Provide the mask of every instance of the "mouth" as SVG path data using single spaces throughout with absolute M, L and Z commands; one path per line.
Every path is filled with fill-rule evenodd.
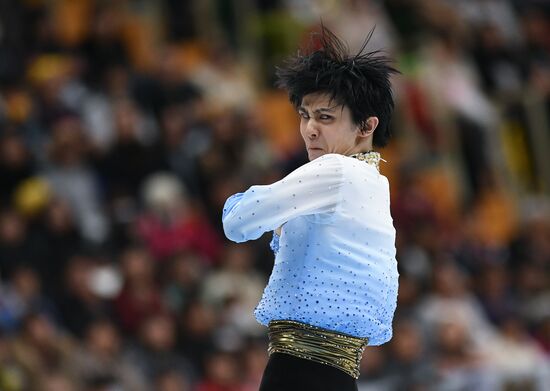
M 308 150 L 311 151 L 321 151 L 322 149 L 323 148 L 319 148 L 309 147 Z

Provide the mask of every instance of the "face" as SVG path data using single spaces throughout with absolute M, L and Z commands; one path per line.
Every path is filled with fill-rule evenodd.
M 365 135 L 361 133 L 359 127 L 353 122 L 350 109 L 346 106 L 340 105 L 331 100 L 329 95 L 321 93 L 312 93 L 303 97 L 302 103 L 298 108 L 298 112 L 300 116 L 300 129 L 301 135 L 304 140 L 308 155 L 310 161 L 328 153 L 334 153 L 346 155 L 350 155 L 354 153 L 361 152 L 361 147 L 365 140 Z

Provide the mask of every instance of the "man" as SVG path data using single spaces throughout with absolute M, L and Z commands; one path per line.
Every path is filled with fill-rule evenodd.
M 391 339 L 393 315 L 396 307 L 398 276 L 395 254 L 395 231 L 390 213 L 388 180 L 378 171 L 380 155 L 371 148 L 386 145 L 389 137 L 388 123 L 394 106 L 389 78 L 396 70 L 389 66 L 389 60 L 375 52 L 364 52 L 371 32 L 359 54 L 347 55 L 343 43 L 323 26 L 320 37 L 320 48 L 308 54 L 299 54 L 289 60 L 285 67 L 278 70 L 279 85 L 288 90 L 291 103 L 295 106 L 301 118 L 300 129 L 310 161 L 281 180 L 270 185 L 250 187 L 246 192 L 233 195 L 226 201 L 222 219 L 226 236 L 237 243 L 259 238 L 264 232 L 275 231 L 272 246 L 276 255 L 273 271 L 255 314 L 258 321 L 269 327 L 269 361 L 262 380 L 260 391 L 285 390 L 356 390 L 361 356 L 365 345 L 380 345 Z

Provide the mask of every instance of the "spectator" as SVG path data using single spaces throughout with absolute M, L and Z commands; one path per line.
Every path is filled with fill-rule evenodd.
M 219 237 L 197 208 L 193 208 L 193 201 L 189 199 L 180 182 L 173 175 L 155 174 L 146 181 L 143 188 L 143 196 L 147 208 L 145 213 L 138 218 L 136 229 L 139 236 L 148 246 L 155 258 L 162 259 L 183 250 L 191 250 L 198 253 L 211 264 L 215 261 L 220 249 L 220 241 Z
M 162 164 L 155 155 L 153 149 L 143 141 L 147 124 L 143 115 L 132 101 L 128 99 L 119 99 L 113 103 L 113 120 L 115 127 L 115 138 L 113 143 L 99 161 L 99 170 L 105 184 L 108 200 L 113 200 L 119 197 L 127 197 L 137 193 L 143 181 L 147 176 L 155 171 L 163 168 Z
M 188 381 L 181 373 L 174 370 L 168 370 L 159 374 L 158 374 L 155 380 L 154 389 L 160 391 L 187 391 L 191 389 Z
M 29 378 L 25 373 L 23 368 L 16 360 L 12 353 L 11 344 L 9 340 L 0 328 L 0 386 L 3 390 L 10 391 L 21 391 L 28 388 L 30 382 Z
M 134 347 L 129 349 L 127 353 L 127 360 L 134 365 L 145 377 L 150 385 L 168 372 L 174 372 L 184 379 L 192 381 L 194 374 L 194 369 L 190 364 L 180 353 L 176 351 L 176 333 L 175 324 L 170 316 L 159 313 L 151 316 L 142 322 L 139 332 L 138 342 Z
M 75 347 L 73 341 L 68 338 L 59 331 L 56 327 L 45 315 L 38 313 L 29 313 L 23 322 L 20 335 L 13 341 L 12 350 L 16 363 L 21 366 L 29 380 L 31 389 L 37 389 L 48 374 L 55 371 L 65 372 L 69 358 Z
M 236 329 L 237 335 L 261 335 L 262 330 L 253 317 L 253 311 L 261 296 L 265 282 L 262 277 L 252 270 L 253 260 L 252 247 L 233 244 L 228 244 L 226 249 L 220 269 L 210 274 L 204 281 L 202 289 L 204 300 L 214 306 L 223 317 L 226 328 Z
M 36 312 L 46 314 L 52 319 L 57 318 L 57 312 L 53 303 L 48 299 L 42 295 L 40 278 L 35 271 L 35 270 L 27 266 L 20 265 L 14 272 L 11 279 L 11 283 L 4 286 L 0 286 L 0 328 L 6 331 L 14 332 L 21 327 L 21 322 L 28 314 Z
M 421 332 L 412 320 L 403 320 L 395 325 L 395 335 L 391 343 L 390 348 L 391 353 L 389 365 L 391 382 L 393 389 L 399 390 L 410 389 L 425 389 L 430 387 L 434 382 L 436 377 L 435 370 L 430 363 L 425 360 L 428 355 L 427 347 L 424 344 Z
M 268 357 L 266 353 L 267 349 L 266 345 L 264 341 L 250 341 L 245 347 L 243 352 L 244 360 L 244 374 L 242 387 L 243 391 L 254 391 L 259 388 L 264 369 L 267 364 Z
M 18 264 L 33 264 L 38 257 L 36 250 L 31 244 L 31 240 L 26 223 L 21 216 L 11 209 L 2 209 L 0 213 L 0 278 L 5 281 L 11 278 L 11 274 Z
M 76 349 L 70 361 L 70 373 L 73 373 L 76 379 L 87 381 L 92 379 L 107 378 L 112 379 L 112 382 L 123 389 L 134 390 L 138 391 L 147 389 L 144 382 L 143 374 L 139 373 L 136 368 L 131 366 L 123 359 L 122 352 L 121 342 L 119 333 L 112 322 L 106 319 L 98 319 L 91 322 L 86 329 L 84 340 L 85 344 L 81 349 Z
M 208 355 L 206 362 L 206 375 L 203 381 L 198 384 L 197 391 L 237 391 L 241 389 L 239 374 L 240 372 L 235 359 L 230 354 L 221 352 L 214 352 Z
M 467 334 L 463 337 L 470 340 L 475 349 L 481 349 L 487 347 L 495 337 L 495 330 L 490 324 L 482 308 L 475 299 L 467 290 L 466 278 L 452 262 L 445 262 L 435 265 L 432 278 L 434 282 L 433 291 L 417 306 L 418 316 L 429 344 L 438 342 L 432 339 L 437 336 L 436 332 L 442 323 L 454 322 L 462 328 L 459 332 Z
M 198 255 L 191 252 L 184 252 L 174 256 L 165 266 L 164 291 L 164 301 L 169 309 L 174 313 L 181 313 L 187 306 L 198 294 L 199 286 L 207 271 L 205 265 L 208 263 Z
M 121 264 L 124 281 L 123 289 L 115 300 L 114 305 L 118 320 L 124 332 L 133 335 L 139 330 L 144 320 L 153 315 L 164 310 L 161 293 L 157 285 L 156 276 L 156 266 L 150 256 L 144 249 L 138 248 L 129 248 L 121 255 Z
M 46 375 L 43 381 L 43 387 L 42 385 L 44 391 L 76 391 L 77 389 L 74 382 L 70 380 L 70 378 L 66 375 L 61 372 L 55 373 L 55 372 Z
M 442 322 L 436 331 L 436 353 L 433 359 L 437 373 L 436 388 L 444 390 L 478 389 L 489 390 L 498 390 L 498 384 L 497 379 L 487 365 L 472 347 L 465 325 L 458 322 Z
M 36 227 L 37 231 L 35 235 L 40 237 L 39 245 L 43 250 L 40 257 L 40 261 L 36 263 L 36 270 L 40 273 L 44 286 L 44 291 L 48 296 L 59 300 L 63 292 L 63 284 L 59 284 L 58 277 L 65 274 L 70 259 L 81 253 L 84 249 L 84 240 L 78 228 L 70 206 L 66 200 L 58 198 L 53 198 L 48 203 Z
M 52 138 L 50 146 L 50 166 L 45 174 L 46 179 L 58 197 L 68 202 L 79 226 L 80 231 L 84 238 L 92 242 L 101 243 L 106 237 L 108 230 L 108 223 L 99 203 L 99 189 L 93 170 L 87 163 L 87 141 L 84 137 L 81 121 L 77 116 L 69 114 L 57 118 L 52 126 Z
M 112 316 L 111 303 L 103 299 L 93 291 L 91 281 L 93 269 L 97 266 L 96 262 L 93 258 L 79 254 L 71 258 L 68 263 L 64 278 L 64 289 L 61 297 L 59 300 L 60 305 L 59 310 L 65 326 L 74 336 L 82 337 L 89 324 L 96 318 L 106 316 Z
M 4 190 L 0 196 L 3 205 L 11 203 L 16 187 L 24 180 L 31 177 L 35 172 L 32 156 L 25 144 L 24 140 L 20 135 L 7 133 L 0 136 L 0 188 Z
M 216 314 L 211 307 L 195 299 L 188 304 L 178 321 L 178 329 L 179 335 L 178 348 L 192 364 L 197 370 L 200 375 L 205 374 L 205 364 L 208 354 L 215 349 L 215 333 L 218 322 Z

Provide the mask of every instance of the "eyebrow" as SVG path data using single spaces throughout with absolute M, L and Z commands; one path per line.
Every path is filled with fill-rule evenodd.
M 330 112 L 334 112 L 334 109 L 339 105 L 335 105 L 335 106 L 328 108 L 322 107 L 315 110 L 314 109 L 314 113 Z M 305 107 L 304 106 L 300 106 L 299 105 L 298 110 L 307 111 Z

